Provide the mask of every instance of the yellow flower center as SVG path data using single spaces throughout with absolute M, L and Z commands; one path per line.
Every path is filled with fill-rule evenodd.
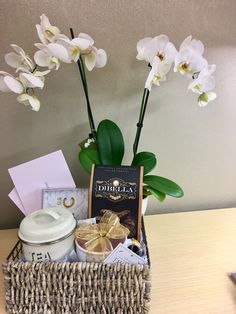
M 202 85 L 198 84 L 194 86 L 194 89 L 198 91 L 200 91 L 201 87 L 201 86 Z
M 154 75 L 153 82 L 153 84 L 158 85 L 159 85 L 159 80 L 160 82 L 161 76 L 159 74 L 155 74 L 157 75 Z
M 54 33 L 48 29 L 45 31 L 45 33 L 46 37 L 50 38 L 54 37 Z
M 55 57 L 51 57 L 50 62 L 50 64 L 55 64 L 55 65 L 59 64 L 59 60 Z
M 189 64 L 188 64 L 184 62 L 182 63 L 178 66 L 179 71 L 183 73 L 193 74 L 192 73 L 192 72 L 189 68 Z
M 160 60 L 163 61 L 165 60 L 165 55 L 161 53 L 159 53 L 158 52 L 157 57 L 159 57 Z
M 75 47 L 71 48 L 71 53 L 73 57 L 76 57 L 79 53 L 80 51 L 78 47 Z
M 207 102 L 208 102 L 208 97 L 207 93 L 203 92 L 205 93 L 203 93 L 199 96 L 198 101 Z

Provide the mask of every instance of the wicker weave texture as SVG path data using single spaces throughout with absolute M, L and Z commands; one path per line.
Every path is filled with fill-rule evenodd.
M 101 263 L 84 263 L 86 262 L 67 263 L 51 262 L 43 263 L 21 262 L 9 261 L 3 265 L 3 270 L 5 277 L 6 299 L 6 308 L 9 313 L 34 314 L 99 314 L 145 314 L 149 312 L 150 290 L 150 266 L 122 264 L 105 265 Z

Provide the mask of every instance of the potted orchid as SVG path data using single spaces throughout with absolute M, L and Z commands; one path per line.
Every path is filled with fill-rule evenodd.
M 61 63 L 77 62 L 85 97 L 89 124 L 91 132 L 88 137 L 80 145 L 79 160 L 85 171 L 90 174 L 93 163 L 97 165 L 121 165 L 125 151 L 123 136 L 121 130 L 113 121 L 107 120 L 101 121 L 96 128 L 90 103 L 86 70 L 91 71 L 96 67 L 100 68 L 106 65 L 107 59 L 106 52 L 102 49 L 97 49 L 94 45 L 94 40 L 88 34 L 80 33 L 76 38 L 72 29 L 70 29 L 70 38 L 62 33 L 56 26 L 52 26 L 47 17 L 43 13 L 40 23 L 35 26 L 41 42 L 35 44 L 37 50 L 32 59 L 18 45 L 11 45 L 14 51 L 5 55 L 5 60 L 8 65 L 16 69 L 16 77 L 0 70 L 0 90 L 4 92 L 12 92 L 18 95 L 17 101 L 26 105 L 30 105 L 34 111 L 38 111 L 41 103 L 35 93 L 35 89 L 43 89 L 45 82 L 45 78 L 51 71 L 59 69 Z M 131 165 L 144 167 L 143 188 L 143 196 L 153 195 L 160 201 L 164 201 L 166 196 L 183 197 L 183 191 L 179 185 L 167 178 L 148 174 L 156 167 L 157 161 L 156 156 L 151 152 L 138 152 L 138 147 L 148 102 L 153 84 L 158 86 L 165 81 L 168 73 L 174 64 L 174 71 L 186 76 L 192 80 L 187 88 L 197 94 L 197 99 L 199 106 L 204 106 L 215 98 L 216 94 L 212 92 L 215 85 L 213 74 L 216 65 L 209 65 L 207 61 L 203 56 L 204 48 L 202 42 L 189 36 L 183 41 L 178 51 L 165 34 L 152 38 L 148 37 L 140 40 L 137 44 L 137 59 L 145 61 L 150 69 L 144 89 L 133 147 L 133 154 Z

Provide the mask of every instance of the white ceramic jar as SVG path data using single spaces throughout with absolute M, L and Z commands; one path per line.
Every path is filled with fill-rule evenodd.
M 23 253 L 25 260 L 38 262 L 41 261 L 51 260 L 58 261 L 63 259 L 70 251 L 74 249 L 74 232 L 76 225 L 76 221 L 73 216 L 68 210 L 61 208 L 52 208 L 48 209 L 42 209 L 34 212 L 23 219 L 20 225 L 18 236 L 23 245 Z
M 75 240 L 76 250 L 77 255 L 80 262 L 103 262 L 105 259 L 111 252 L 100 252 L 102 253 L 88 251 L 83 248 L 78 244 L 77 240 Z

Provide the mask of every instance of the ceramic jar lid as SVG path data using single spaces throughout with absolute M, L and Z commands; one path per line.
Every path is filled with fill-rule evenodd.
M 76 226 L 76 221 L 73 216 L 72 213 L 65 209 L 61 208 L 51 208 L 47 209 L 41 209 L 32 213 L 24 218 L 21 223 L 18 234 L 19 238 L 24 242 L 34 243 L 36 244 L 45 243 L 61 239 L 62 238 L 73 232 Z

